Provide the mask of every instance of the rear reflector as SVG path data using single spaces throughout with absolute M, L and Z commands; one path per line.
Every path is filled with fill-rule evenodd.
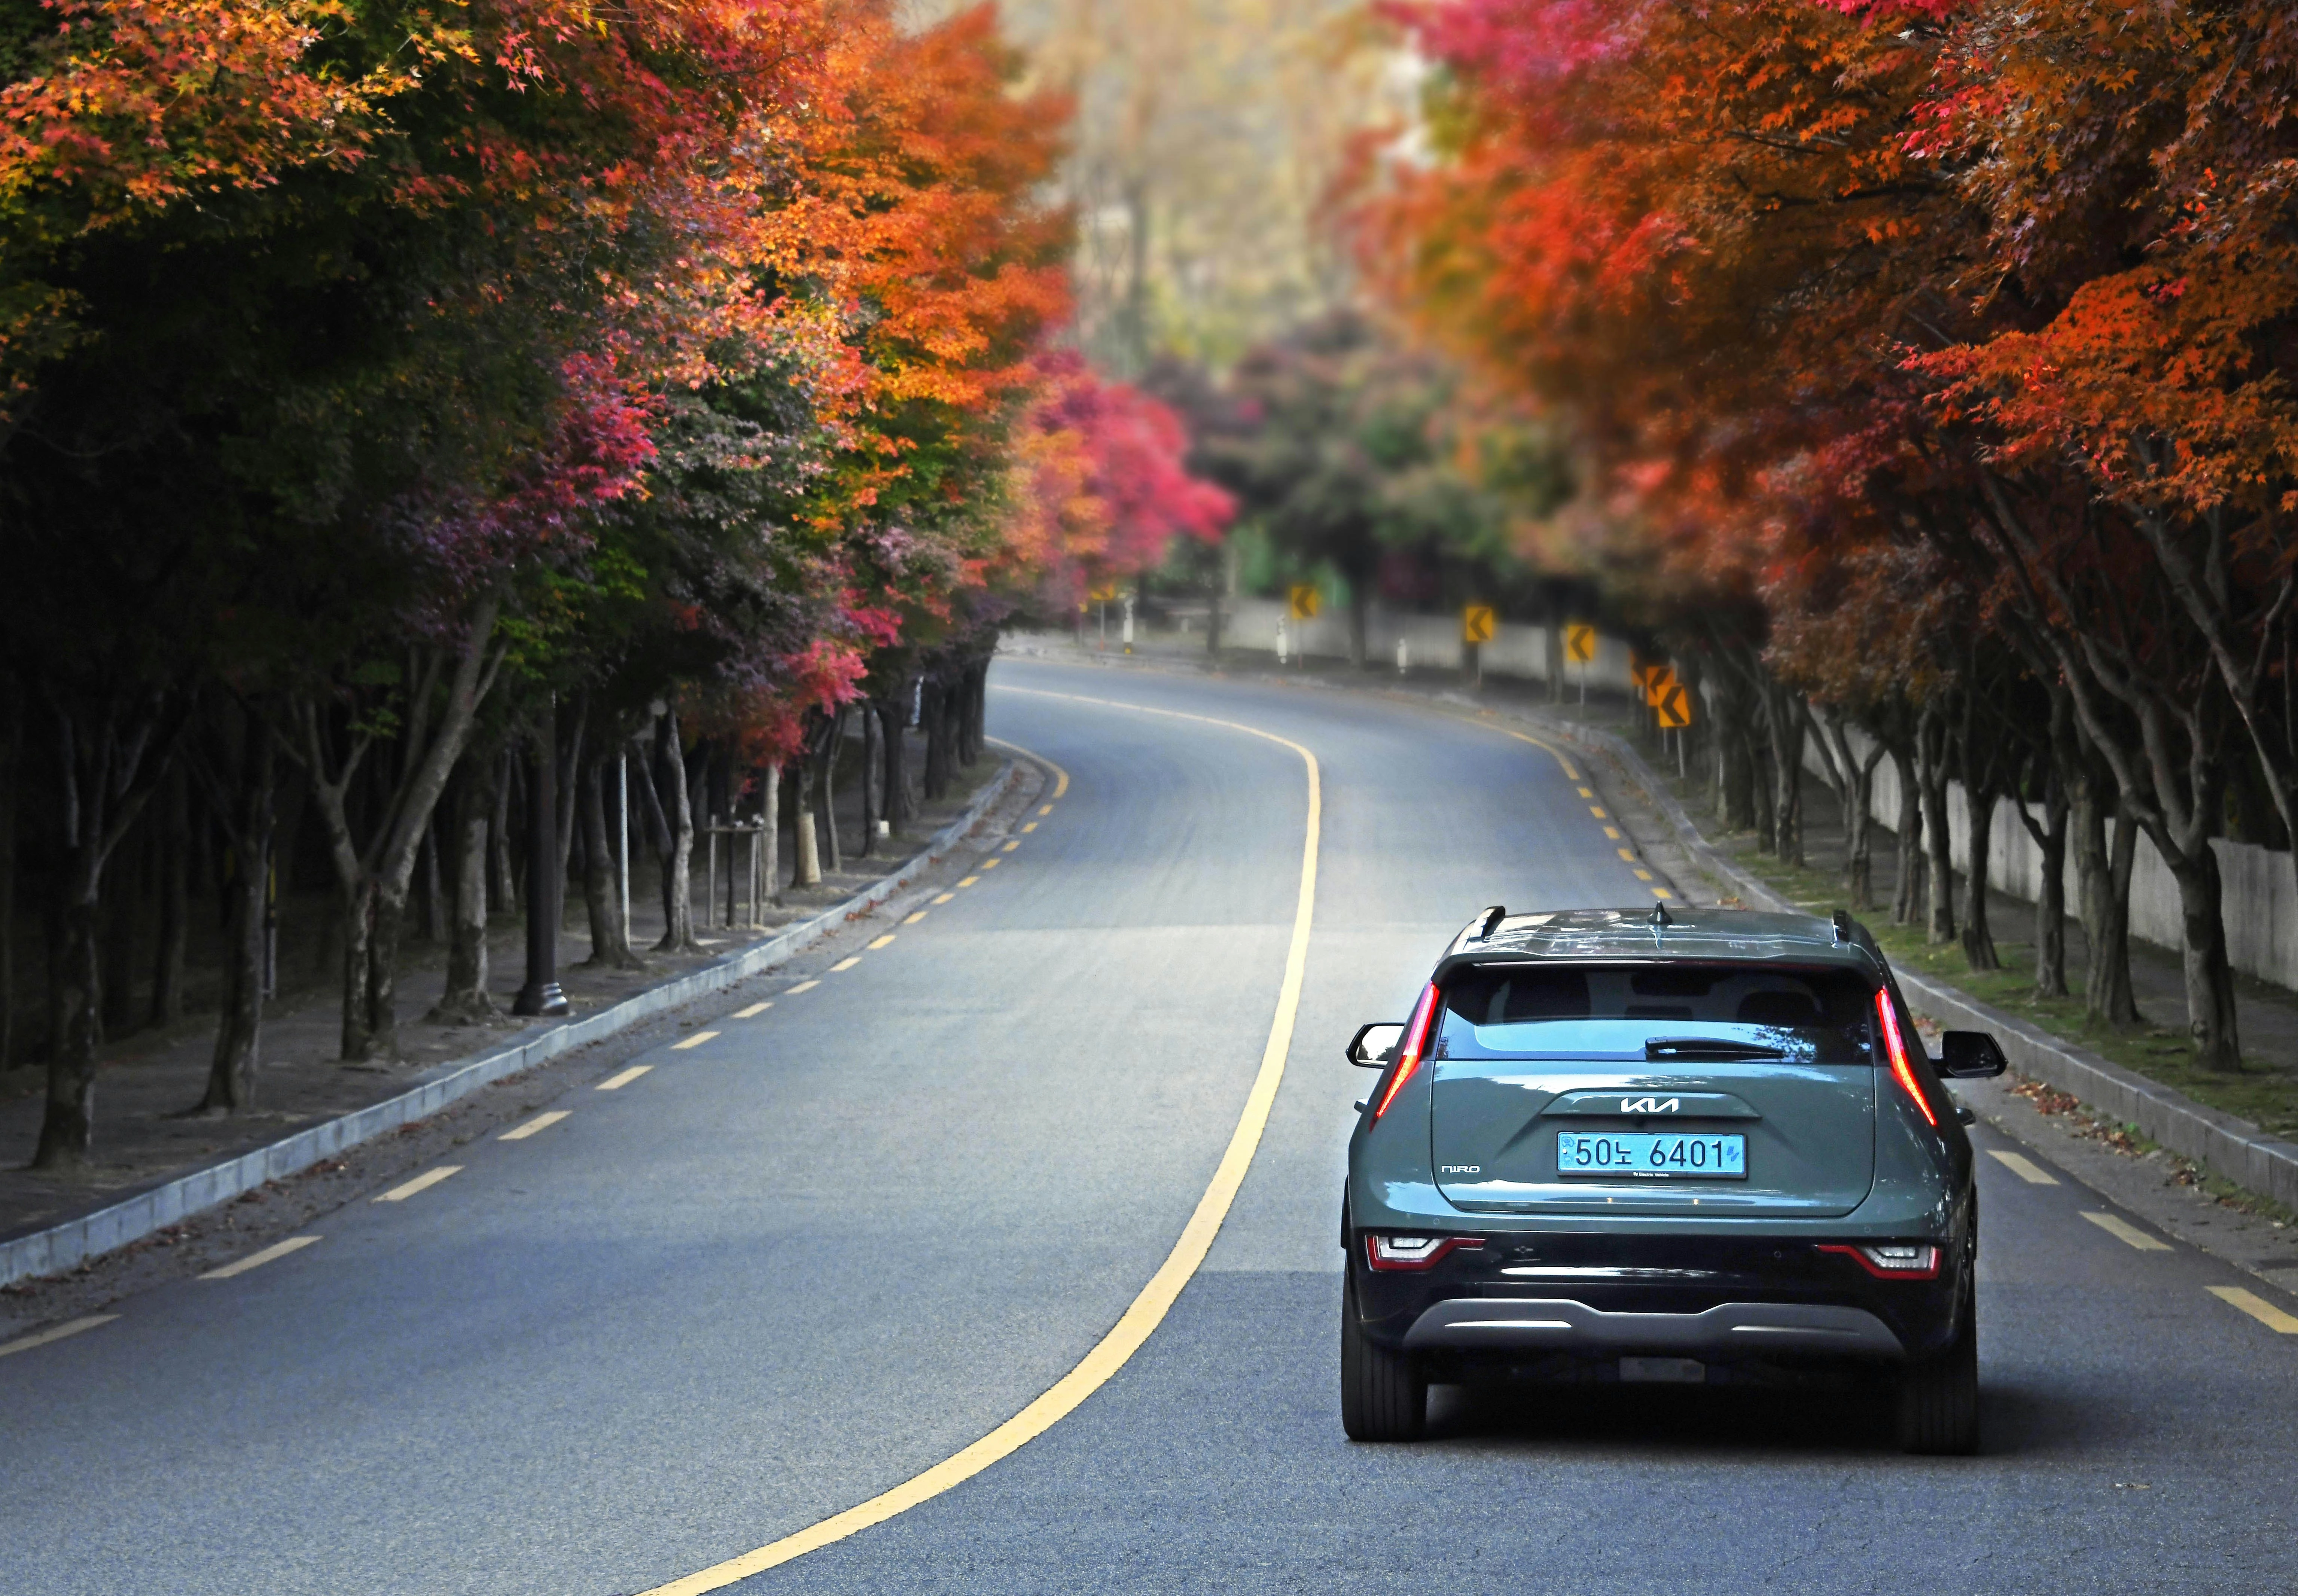
M 1376 1122 L 1381 1118 L 1405 1083 L 1417 1072 L 1441 996 L 1433 982 L 1426 985 L 1407 1026 L 1389 1081 L 1370 1117 Z
M 1368 1235 L 1366 1238 L 1368 1264 L 1373 1269 L 1385 1271 L 1411 1271 L 1426 1269 L 1455 1250 L 1483 1248 L 1484 1237 Z
M 1879 988 L 1874 996 L 1889 1066 L 1894 1078 L 1934 1129 L 1938 1127 L 1938 1120 L 1913 1070 L 1909 1055 L 1897 1021 L 1895 1009 L 1887 990 Z
M 1888 1243 L 1858 1245 L 1820 1245 L 1819 1252 L 1849 1256 L 1871 1275 L 1880 1278 L 1925 1280 L 1938 1278 L 1940 1249 L 1931 1244 Z

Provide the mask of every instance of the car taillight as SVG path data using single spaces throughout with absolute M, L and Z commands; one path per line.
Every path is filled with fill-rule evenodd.
M 1366 1237 L 1368 1261 L 1372 1269 L 1385 1271 L 1410 1271 L 1426 1269 L 1454 1251 L 1484 1247 L 1484 1237 L 1369 1235 Z
M 1889 1243 L 1853 1245 L 1821 1245 L 1819 1252 L 1849 1256 L 1872 1276 L 1881 1278 L 1914 1279 L 1934 1279 L 1938 1272 L 1939 1249 L 1931 1244 Z
M 1887 990 L 1878 988 L 1874 998 L 1889 1063 L 1893 1077 L 1934 1129 L 1938 1126 L 1938 1119 L 1916 1077 Z
M 1389 1081 L 1370 1117 L 1375 1122 L 1380 1119 L 1403 1086 L 1417 1071 L 1440 998 L 1439 991 L 1433 982 L 1426 985 L 1407 1026 Z

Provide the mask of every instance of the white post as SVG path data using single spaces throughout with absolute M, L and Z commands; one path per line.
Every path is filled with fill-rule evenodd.
M 627 748 L 618 758 L 617 784 L 617 825 L 615 853 L 618 876 L 622 923 L 626 939 L 630 934 L 630 829 L 628 801 Z
M 1276 640 L 1276 656 L 1277 664 L 1282 667 L 1288 660 L 1288 640 L 1286 625 L 1284 618 L 1280 616 L 1277 623 Z
M 1134 641 L 1135 624 L 1135 598 L 1129 594 L 1123 600 L 1123 610 L 1121 640 L 1125 652 L 1131 653 Z
M 1396 666 L 1399 676 L 1404 676 L 1409 673 L 1409 655 L 1408 640 L 1403 633 L 1400 633 L 1396 644 Z

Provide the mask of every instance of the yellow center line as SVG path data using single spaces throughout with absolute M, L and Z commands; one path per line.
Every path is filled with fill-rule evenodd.
M 2204 1288 L 2212 1295 L 2237 1309 L 2279 1334 L 2298 1336 L 2298 1316 L 2293 1316 L 2244 1288 L 2215 1286 Z
M 2054 1178 L 2021 1154 L 2004 1150 L 1989 1149 L 1989 1154 L 2027 1184 L 2041 1186 L 2054 1186 L 2060 1184 Z
M 1621 839 L 1622 833 L 1614 826 L 1608 825 L 1603 828 L 1606 837 L 1609 839 L 1616 841 Z
M 1604 808 L 1592 805 L 1590 811 L 1592 815 L 1600 820 L 1608 818 Z
M 1622 860 L 1633 862 L 1636 856 L 1633 849 L 1624 847 L 1616 849 L 1618 856 Z
M 693 1048 L 718 1037 L 721 1033 L 715 1030 L 700 1030 L 673 1045 L 672 1050 L 686 1050 Z
M 2087 1211 L 2082 1212 L 2082 1217 L 2136 1249 L 2145 1251 L 2172 1251 L 2169 1245 L 2111 1213 Z
M 938 906 L 946 904 L 954 900 L 954 892 L 943 892 L 931 900 L 934 905 Z
M 0 1357 L 5 1357 L 53 1343 L 113 1321 L 121 1316 L 114 1314 L 98 1314 L 82 1317 L 0 1345 Z
M 1639 868 L 1633 872 L 1638 880 L 1649 882 L 1654 879 L 1650 872 Z
M 1014 851 L 1021 845 L 1018 838 L 1004 843 L 1002 851 L 1007 853 Z
M 568 1111 L 548 1111 L 501 1135 L 498 1139 L 504 1141 L 523 1140 L 569 1117 Z
M 880 949 L 891 944 L 896 939 L 895 933 L 886 933 L 872 940 L 867 946 L 868 950 Z
M 1047 816 L 1052 813 L 1053 806 L 1050 802 L 1040 806 L 1038 813 L 1040 817 Z
M 905 926 L 914 924 L 923 920 L 927 915 L 927 910 L 918 910 L 908 914 L 902 922 Z
M 747 1019 L 753 1018 L 771 1008 L 773 1005 L 772 999 L 751 1005 L 735 1013 L 732 1017 L 735 1019 Z
M 372 1201 L 377 1203 L 399 1203 L 422 1192 L 459 1172 L 463 1166 L 439 1166 L 401 1186 L 376 1196 Z
M 959 889 L 969 888 L 976 883 L 980 878 L 976 876 L 969 876 L 963 879 L 956 884 Z
M 808 980 L 786 989 L 785 996 L 794 996 L 812 989 L 820 985 L 819 980 Z
M 1585 786 L 1582 786 L 1577 789 L 1578 796 L 1584 799 L 1592 799 L 1594 796 L 1592 790 Z
M 1038 823 L 1035 821 L 1025 823 L 1021 829 L 1024 834 L 1033 832 L 1037 827 Z
M 985 872 L 996 867 L 1001 862 L 998 858 L 991 857 L 982 861 L 979 868 Z
M 1313 753 L 1296 742 L 1238 723 L 1114 701 L 1000 686 L 1000 690 L 1063 699 L 1226 727 L 1279 744 L 1301 757 L 1307 774 L 1307 808 L 1302 861 L 1293 929 L 1275 1014 L 1257 1074 L 1222 1160 L 1170 1253 L 1112 1329 L 1054 1385 L 971 1446 L 879 1496 L 752 1551 L 645 1592 L 643 1596 L 702 1596 L 832 1543 L 938 1496 L 1009 1455 L 1067 1416 L 1125 1365 L 1161 1321 L 1208 1253 L 1252 1161 L 1283 1075 L 1298 1013 L 1313 915 L 1321 820 L 1320 770 Z
M 1666 889 L 1656 887 L 1650 889 L 1656 899 L 1666 900 L 1671 899 L 1673 896 L 1672 892 Z
M 830 972 L 841 972 L 851 969 L 860 963 L 859 955 L 850 955 L 830 967 Z
M 1070 776 L 1065 769 L 1052 760 L 1004 739 L 988 738 L 984 740 L 1006 748 L 1039 763 L 1054 773 L 1056 781 L 1054 792 L 1039 811 L 1040 815 L 1051 813 L 1053 803 L 1065 795 L 1070 786 Z M 1014 689 L 1001 689 L 1001 690 L 1029 690 Z
M 600 1091 L 614 1091 L 618 1090 L 649 1072 L 653 1065 L 640 1064 L 632 1066 L 599 1083 L 594 1089 Z
M 1558 748 L 1540 738 L 1494 723 L 1488 718 L 1495 713 L 1490 710 L 1480 711 L 1478 716 L 1464 715 L 1436 708 L 1434 713 L 1464 724 L 1478 726 L 1541 748 L 1556 760 L 1566 779 L 1576 784 L 1583 780 L 1571 760 Z M 1398 693 L 1384 693 L 1393 701 L 1409 703 L 1420 713 L 1430 713 L 1430 707 L 1426 700 Z M 1032 690 L 1002 689 L 1002 690 L 1026 691 Z M 1582 797 L 1590 797 L 1593 794 L 1583 790 Z
M 198 1276 L 201 1279 L 223 1279 L 232 1278 L 301 1250 L 320 1240 L 318 1236 L 309 1235 L 291 1237 L 272 1245 L 232 1263 Z

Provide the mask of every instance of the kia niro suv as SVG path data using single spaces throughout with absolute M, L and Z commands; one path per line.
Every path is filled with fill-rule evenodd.
M 1974 1281 L 1978 1218 L 1971 1145 L 1941 1078 L 2000 1075 L 2005 1061 L 1991 1035 L 1947 1032 L 1939 1061 L 1928 1055 L 1882 954 L 1856 922 L 1727 909 L 1654 911 L 1485 912 L 1448 947 L 1407 1021 L 1361 1027 L 1348 1050 L 1352 1063 L 1380 1071 L 1351 1141 L 1342 1229 L 1347 1257 L 1341 1349 L 1343 1426 L 1355 1441 L 1406 1441 L 1422 1433 L 1428 1385 L 1504 1377 L 1578 1382 L 1790 1383 L 1820 1371 L 1881 1370 L 1896 1380 L 1900 1442 L 1915 1452 L 1972 1451 L 1978 1430 Z

